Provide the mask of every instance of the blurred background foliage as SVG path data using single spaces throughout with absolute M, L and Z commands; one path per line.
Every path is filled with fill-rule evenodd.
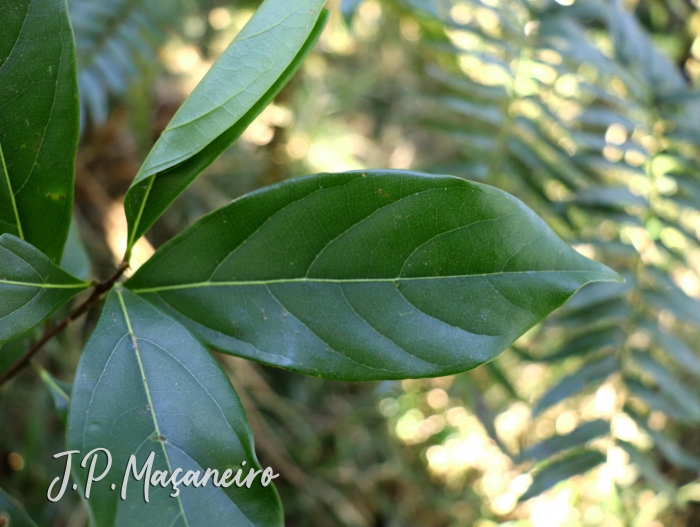
M 311 378 L 218 355 L 247 408 L 262 464 L 275 467 L 289 527 L 578 526 L 688 527 L 700 525 L 700 171 L 700 11 L 694 0 L 330 0 L 331 20 L 319 44 L 295 78 L 231 148 L 187 189 L 135 249 L 135 265 L 148 259 L 153 250 L 207 212 L 261 186 L 308 173 L 385 167 L 451 174 L 496 185 L 524 200 L 580 252 L 605 262 L 625 276 L 625 284 L 587 286 L 549 320 L 529 332 L 497 360 L 468 373 L 444 378 L 375 383 L 340 383 Z M 106 277 L 122 256 L 127 233 L 120 202 L 144 157 L 179 105 L 252 14 L 257 1 L 231 0 L 69 0 L 80 64 L 82 135 L 76 173 L 76 221 L 63 264 L 77 274 Z M 40 525 L 83 527 L 87 520 L 76 495 L 51 505 L 44 498 L 49 482 L 62 470 L 50 456 L 64 449 L 64 402 L 81 347 L 95 325 L 95 312 L 50 344 L 36 365 L 0 392 L 0 485 L 22 501 Z M 0 370 L 5 369 L 27 346 L 27 338 L 0 348 Z

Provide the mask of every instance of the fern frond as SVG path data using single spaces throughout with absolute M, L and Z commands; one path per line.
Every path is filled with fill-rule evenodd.
M 431 102 L 418 108 L 416 117 L 422 124 L 461 148 L 458 163 L 471 178 L 483 179 L 516 194 L 548 219 L 569 241 L 625 275 L 626 284 L 585 287 L 540 333 L 540 339 L 527 348 L 518 347 L 518 357 L 531 362 L 577 364 L 576 370 L 562 369 L 558 379 L 534 405 L 535 415 L 562 401 L 577 398 L 593 383 L 604 381 L 611 373 L 626 389 L 622 395 L 648 415 L 653 411 L 663 412 L 682 429 L 684 423 L 696 423 L 700 416 L 697 382 L 700 361 L 697 344 L 700 303 L 680 287 L 682 276 L 688 291 L 699 282 L 700 162 L 695 150 L 700 141 L 700 98 L 677 68 L 656 46 L 635 18 L 617 2 L 585 1 L 566 8 L 553 2 L 531 3 L 515 0 L 497 2 L 406 0 L 402 3 L 428 21 L 440 20 L 446 32 L 428 46 L 440 59 L 441 69 L 431 65 L 425 71 L 435 84 L 424 95 Z M 697 469 L 697 456 L 684 451 L 665 431 L 652 430 L 629 403 L 624 409 L 650 437 L 660 454 L 679 469 Z M 672 484 L 661 472 L 656 458 L 619 439 L 619 444 L 652 487 L 667 490 Z M 541 476 L 524 496 L 530 499 L 557 481 L 598 465 L 602 457 L 569 474 L 564 461 L 545 465 L 537 474 L 557 473 L 544 484 Z M 575 434 L 562 444 L 572 452 L 588 443 L 588 434 Z M 536 353 L 538 348 L 553 350 L 549 354 Z
M 173 28 L 173 16 L 178 17 L 184 9 L 181 0 L 112 0 L 108 2 L 101 0 L 69 0 L 69 10 L 75 35 L 79 72 L 79 85 L 81 97 L 81 124 L 83 129 L 88 120 L 100 124 L 107 119 L 110 98 L 122 96 L 137 77 L 156 60 L 156 49 L 166 38 L 168 30 Z

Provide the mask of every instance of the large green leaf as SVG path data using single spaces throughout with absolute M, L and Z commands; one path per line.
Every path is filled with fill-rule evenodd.
M 260 469 L 244 411 L 229 381 L 211 355 L 178 323 L 135 295 L 118 286 L 109 295 L 99 322 L 81 357 L 71 395 L 68 430 L 68 447 L 84 454 L 100 446 L 111 451 L 113 467 L 105 479 L 93 484 L 87 504 L 92 525 L 107 527 L 118 525 L 132 527 L 147 526 L 206 527 L 225 525 L 265 527 L 282 525 L 282 510 L 274 486 L 262 487 L 259 475 L 251 487 L 215 487 L 211 481 L 199 488 L 179 486 L 180 495 L 172 498 L 173 488 L 150 487 L 149 504 L 144 502 L 143 481 L 130 480 L 124 502 L 120 498 L 122 481 L 130 455 L 135 455 L 139 472 L 150 453 L 155 452 L 153 470 L 172 472 L 177 469 L 199 471 L 202 476 L 208 468 L 219 470 L 219 476 L 229 467 L 235 473 L 244 461 L 243 477 L 250 468 Z M 74 476 L 78 484 L 85 488 L 87 471 L 74 462 Z M 105 455 L 101 454 L 102 466 L 97 467 L 95 475 L 103 473 Z M 118 490 L 109 490 L 113 483 Z
M 10 234 L 3 234 L 0 238 L 0 343 L 5 342 L 29 330 L 44 320 L 65 303 L 90 285 L 70 275 L 57 266 L 43 253 L 31 245 Z
M 8 495 L 0 488 L 0 525 L 5 525 L 9 527 L 36 527 L 36 525 L 22 508 Z
M 74 164 L 78 138 L 78 96 L 75 49 L 65 0 L 13 0 L 0 3 L 0 18 L 4 27 L 0 33 L 0 233 L 10 233 L 27 240 L 45 253 L 56 263 L 60 260 L 70 224 L 73 199 Z
M 318 39 L 327 19 L 327 12 L 322 8 L 326 0 L 266 0 L 224 53 L 217 60 L 210 70 L 177 112 L 147 157 L 125 198 L 125 209 L 129 226 L 128 258 L 130 249 L 180 193 L 208 166 L 241 135 L 246 128 L 274 98 L 295 73 Z
M 395 171 L 327 174 L 291 180 L 248 195 L 207 216 L 160 249 L 128 282 L 128 287 L 180 318 L 196 334 L 216 349 L 296 371 L 334 379 L 359 380 L 435 376 L 468 370 L 494 358 L 521 334 L 567 300 L 580 286 L 595 280 L 616 280 L 616 273 L 568 248 L 536 215 L 516 199 L 499 190 L 457 178 Z

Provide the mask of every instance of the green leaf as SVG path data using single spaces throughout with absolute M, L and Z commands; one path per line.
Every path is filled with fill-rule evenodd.
M 521 462 L 527 460 L 534 460 L 541 461 L 546 460 L 563 451 L 582 446 L 589 441 L 596 438 L 610 433 L 610 424 L 602 420 L 598 419 L 583 424 L 568 434 L 560 436 L 555 436 L 532 446 L 523 451 L 517 458 L 517 462 Z
M 228 379 L 210 354 L 178 323 L 135 295 L 117 286 L 109 295 L 99 322 L 81 357 L 72 391 L 68 429 L 68 447 L 86 454 L 97 446 L 111 451 L 113 467 L 104 480 L 93 484 L 87 504 L 92 525 L 103 527 L 118 525 L 140 526 L 165 525 L 208 527 L 219 525 L 253 526 L 283 526 L 282 509 L 274 486 L 263 487 L 259 475 L 250 488 L 233 485 L 227 488 L 214 486 L 211 481 L 199 488 L 179 486 L 180 496 L 170 497 L 173 487 L 150 487 L 148 504 L 144 502 L 143 482 L 130 478 L 125 501 L 120 499 L 122 481 L 130 456 L 135 454 L 139 471 L 150 454 L 154 452 L 153 470 L 168 471 L 168 479 L 176 469 L 199 471 L 202 477 L 208 468 L 218 470 L 220 475 L 229 467 L 235 473 L 245 461 L 242 479 L 250 468 L 260 469 L 254 450 L 252 437 L 243 408 Z M 87 471 L 74 462 L 74 479 L 84 489 Z M 101 454 L 102 466 L 97 466 L 96 475 L 103 472 L 105 455 Z M 118 486 L 116 491 L 109 490 L 112 483 Z
M 0 343 L 5 342 L 29 330 L 41 322 L 76 295 L 91 285 L 73 277 L 58 267 L 40 251 L 31 245 L 10 234 L 3 234 L 0 239 Z
M 619 369 L 619 365 L 615 356 L 608 356 L 586 364 L 574 373 L 563 378 L 551 389 L 542 396 L 535 407 L 533 414 L 538 415 L 547 408 L 561 401 L 590 387 L 592 384 L 601 382 Z
M 53 399 L 55 408 L 62 422 L 66 425 L 69 405 L 70 403 L 70 395 L 72 388 L 70 384 L 60 381 L 56 379 L 42 367 L 35 365 L 35 367 L 38 371 L 41 379 L 49 390 Z
M 525 493 L 519 499 L 520 502 L 525 501 L 537 496 L 560 482 L 577 475 L 582 474 L 605 462 L 606 458 L 603 454 L 597 451 L 586 450 L 577 452 L 562 459 L 549 464 L 534 474 L 532 483 Z
M 59 262 L 70 225 L 74 190 L 74 168 L 79 129 L 77 75 L 74 43 L 65 0 L 14 0 L 0 3 L 0 20 L 4 21 L 0 39 L 0 233 L 10 233 L 26 240 L 48 255 L 55 262 Z
M 568 299 L 581 286 L 593 280 L 616 280 L 616 273 L 578 254 L 556 237 L 546 224 L 514 197 L 494 188 L 456 178 L 397 171 L 377 171 L 319 175 L 287 181 L 248 195 L 207 216 L 160 249 L 129 281 L 127 287 L 174 314 L 207 344 L 222 351 L 307 374 L 334 379 L 359 380 L 436 376 L 468 370 L 494 358 L 519 336 Z
M 22 508 L 8 495 L 0 487 L 0 525 L 7 525 L 7 527 L 36 527 L 36 525 Z M 8 523 L 3 524 L 3 520 L 8 520 Z
M 266 0 L 212 67 L 175 115 L 147 157 L 125 197 L 125 210 L 129 226 L 129 237 L 126 260 L 133 245 L 191 182 L 241 135 L 246 128 L 274 98 L 295 73 L 320 36 L 328 16 L 323 7 L 325 0 Z
M 77 224 L 74 219 L 71 222 L 68 236 L 61 261 L 61 267 L 69 273 L 83 280 L 89 279 L 91 272 L 91 263 L 80 236 Z

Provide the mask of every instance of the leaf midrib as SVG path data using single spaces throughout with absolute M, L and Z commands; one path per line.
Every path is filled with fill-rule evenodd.
M 137 338 L 134 332 L 123 297 L 120 287 L 116 287 L 115 291 L 118 297 L 127 328 L 132 341 L 133 348 L 140 372 L 154 426 L 155 431 L 159 438 L 162 437 L 156 416 L 152 399 L 138 345 Z M 171 475 L 173 471 L 164 441 L 157 441 L 161 445 L 166 462 L 168 466 L 168 470 Z M 177 496 L 176 499 L 182 516 L 187 527 L 191 527 L 184 509 L 180 496 Z
M 609 278 L 609 281 L 613 281 L 614 277 L 598 271 L 578 270 L 542 270 L 538 271 L 520 271 L 438 276 L 422 277 L 403 277 L 381 278 L 355 279 L 294 278 L 286 279 L 239 281 L 210 281 L 169 285 L 148 288 L 130 289 L 134 294 L 146 294 L 167 291 L 208 287 L 253 286 L 266 286 L 278 284 L 301 283 L 323 283 L 340 284 L 363 283 L 388 283 L 422 281 L 485 277 L 513 275 L 532 275 L 553 273 L 558 274 L 585 274 L 596 275 Z
M 0 284 L 11 285 L 35 288 L 44 289 L 83 289 L 88 287 L 91 285 L 89 283 L 85 282 L 74 284 L 49 284 L 45 283 L 41 284 L 36 283 L 26 282 L 7 280 L 0 279 Z
M 22 228 L 18 210 L 12 185 L 7 168 L 4 155 L 1 143 L 0 145 L 0 160 L 8 189 L 10 200 L 12 205 L 19 237 L 24 240 L 24 236 Z

